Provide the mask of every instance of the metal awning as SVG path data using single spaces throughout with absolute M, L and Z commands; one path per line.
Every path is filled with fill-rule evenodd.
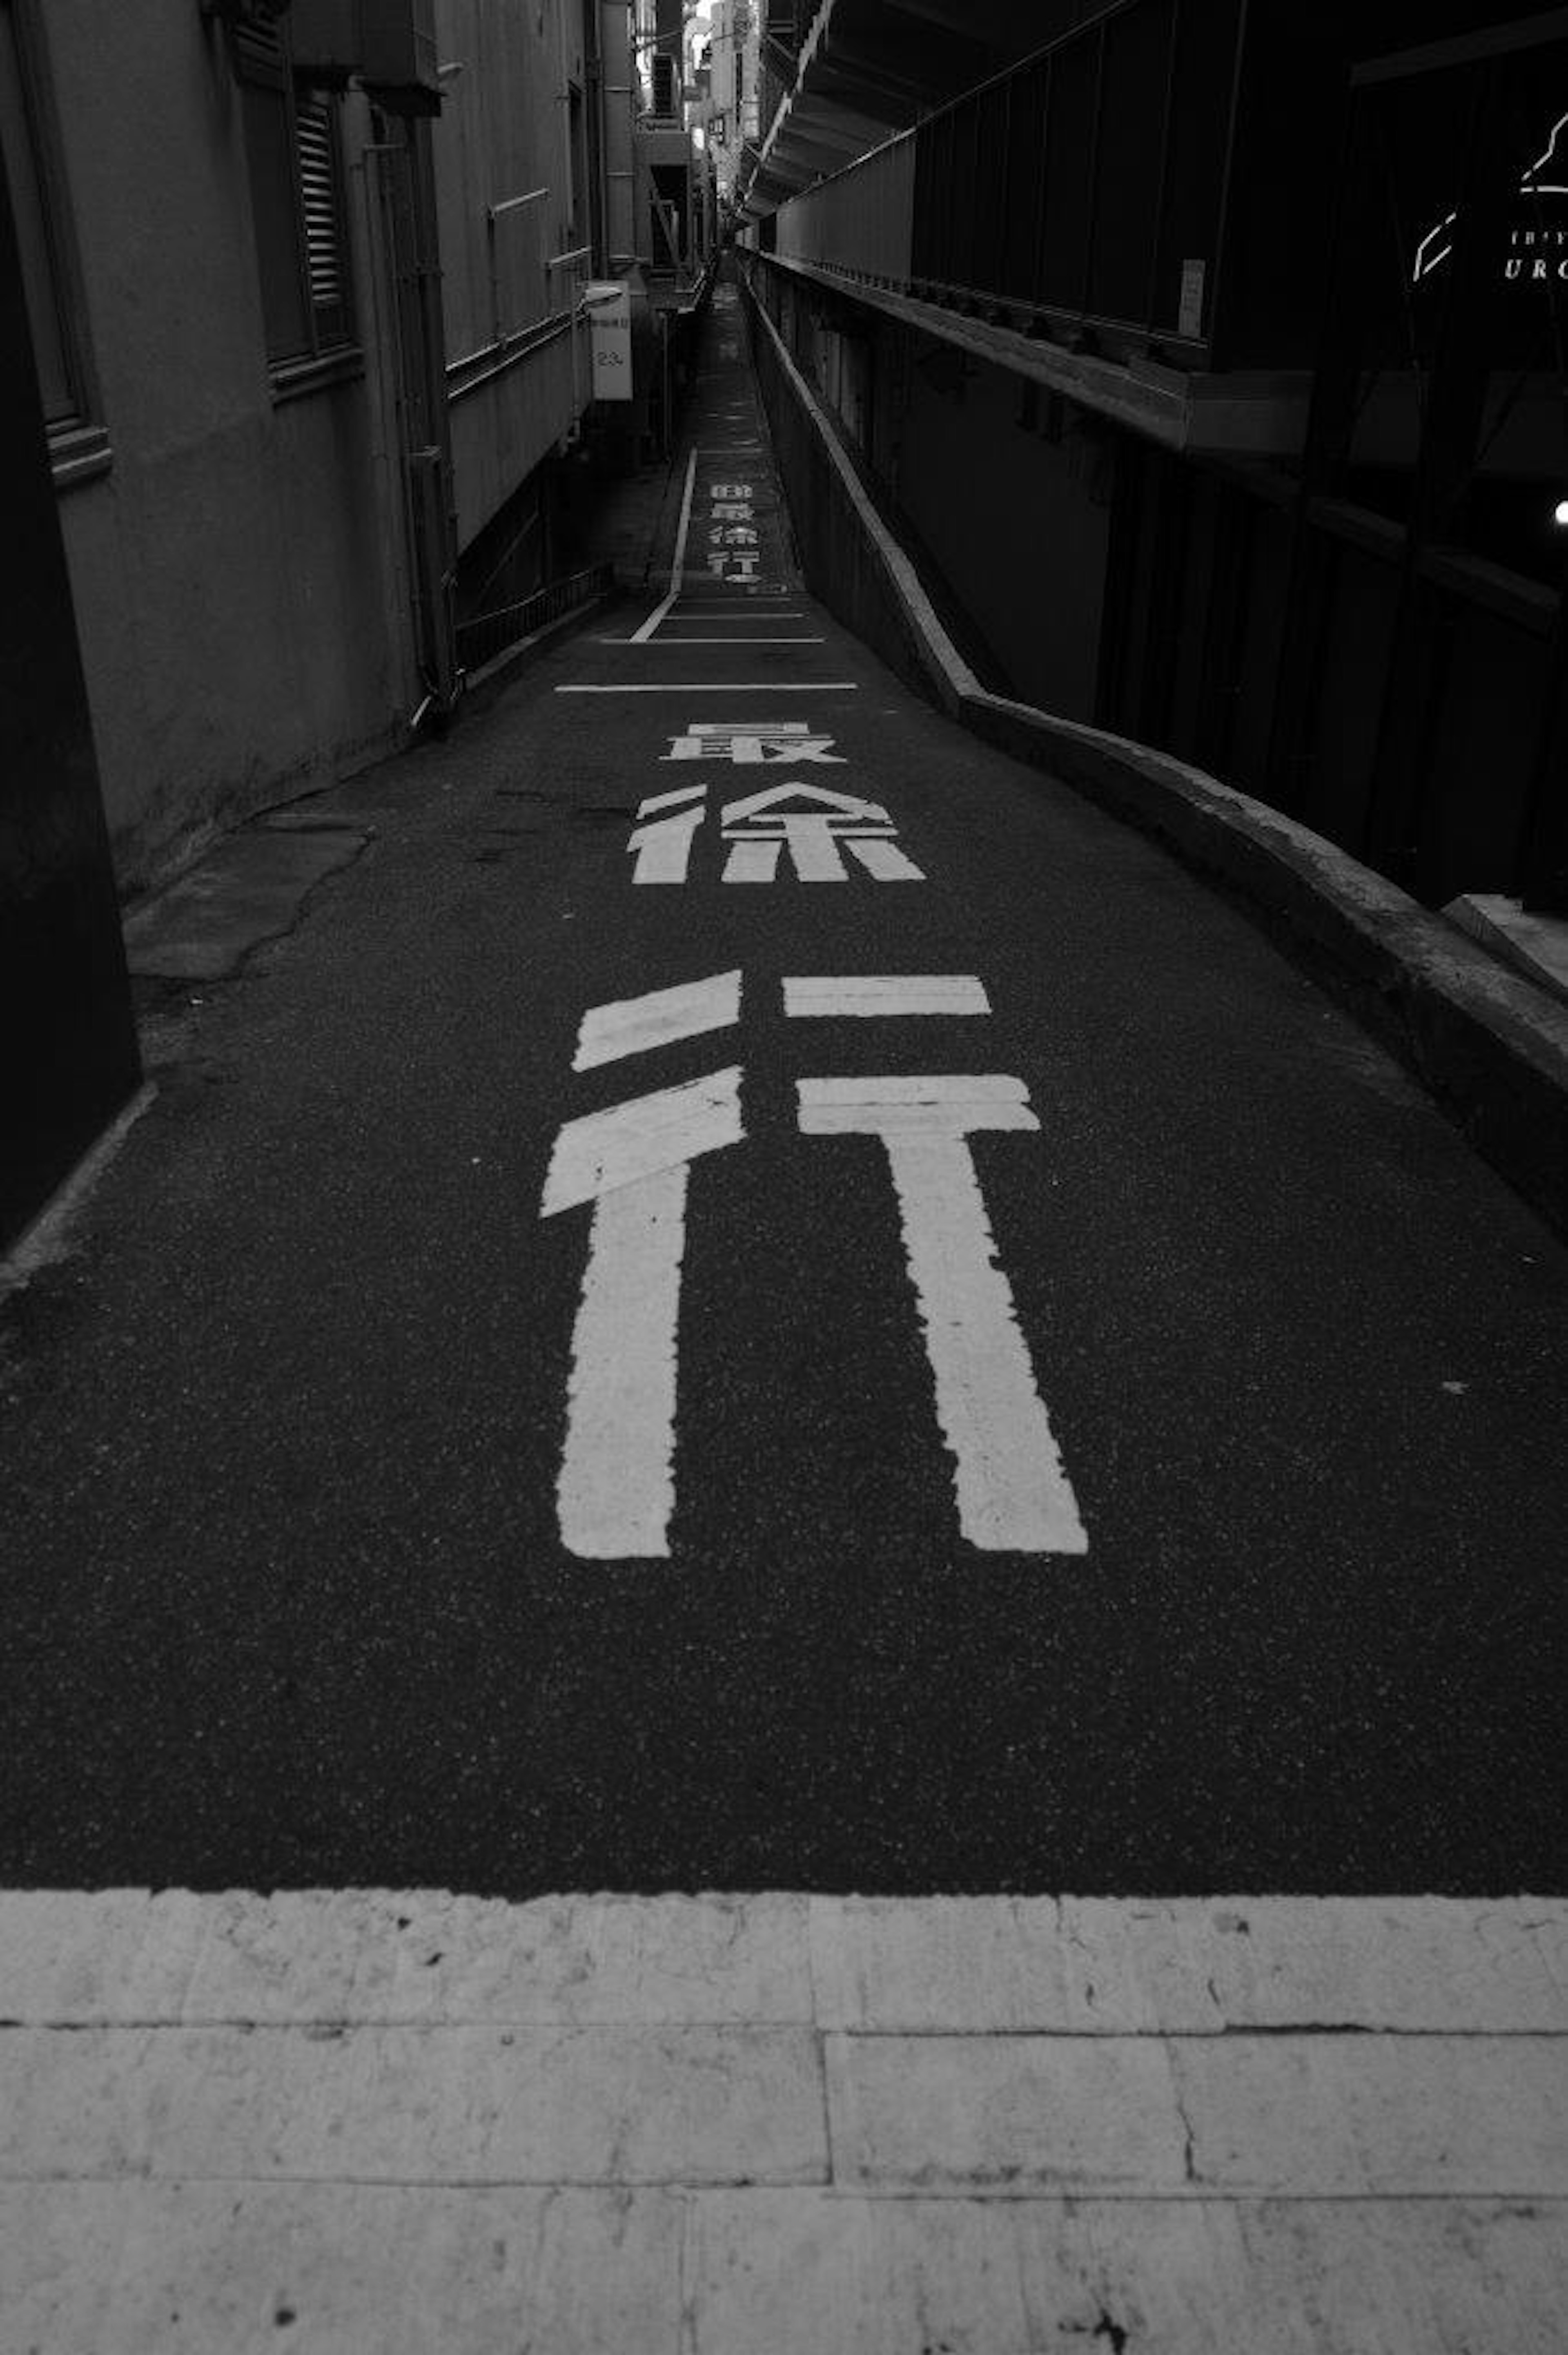
M 791 195 L 855 159 L 951 97 L 973 86 L 1038 43 L 1038 12 L 1030 0 L 821 0 L 795 61 L 796 78 L 761 142 L 755 168 L 740 194 L 741 209 L 752 219 L 771 211 Z

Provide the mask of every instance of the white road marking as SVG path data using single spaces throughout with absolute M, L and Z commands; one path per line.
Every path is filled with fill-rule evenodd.
M 835 822 L 893 827 L 889 814 L 884 806 L 863 798 L 806 782 L 789 781 L 760 789 L 724 805 L 721 819 L 726 828 L 765 822 L 770 829 L 782 826 L 784 804 L 804 802 L 812 805 L 811 815 L 825 814 Z
M 541 1206 L 541 1217 L 550 1217 L 647 1177 L 743 1140 L 739 1100 L 740 1070 L 735 1066 L 565 1124 L 555 1140 Z
M 769 681 L 673 682 L 653 682 L 556 685 L 554 693 L 594 695 L 711 692 L 731 694 L 797 692 L 810 693 L 860 691 L 861 682 L 827 680 L 792 682 L 773 680 Z
M 810 1079 L 799 1082 L 801 1128 L 810 1134 L 883 1134 L 900 1129 L 915 1135 L 961 1135 L 972 1128 L 1038 1132 L 1039 1123 L 1029 1104 L 1025 1082 L 1007 1074 L 896 1074 Z
M 694 645 L 810 645 L 826 644 L 825 638 L 821 636 L 762 636 L 689 637 L 685 639 L 662 638 L 648 641 L 641 632 L 632 639 L 601 638 L 599 643 L 609 645 L 648 644 L 650 647 L 677 650 Z
M 582 1018 L 572 1069 L 577 1072 L 736 1024 L 740 1018 L 742 975 L 739 970 L 589 1008 Z
M 634 829 L 629 839 L 628 849 L 637 854 L 632 879 L 634 885 L 681 884 L 687 879 L 693 838 L 706 814 L 700 801 L 693 806 Z
M 935 1383 L 938 1418 L 955 1460 L 954 1482 L 961 1531 L 979 1550 L 1073 1554 L 1086 1553 L 1088 1541 L 1037 1386 L 1009 1284 L 996 1262 L 996 1248 L 967 1138 L 975 1130 L 1038 1130 L 1022 1082 L 1004 1075 L 952 1075 L 804 1080 L 799 1083 L 800 1127 L 806 1134 L 869 1134 L 880 1136 L 889 1161 L 906 1252 Z
M 824 815 L 791 814 L 782 819 L 783 836 L 800 883 L 846 882 L 848 877 L 832 834 L 831 819 Z
M 556 1137 L 540 1214 L 546 1218 L 591 1199 L 594 1205 L 588 1259 L 573 1335 L 566 1437 L 557 1485 L 558 1523 L 563 1544 L 580 1558 L 600 1560 L 667 1556 L 673 1487 L 680 1287 L 690 1161 L 743 1141 L 737 1067 L 681 1087 L 662 1091 L 567 1124 Z
M 671 738 L 671 751 L 660 757 L 663 762 L 725 760 L 736 765 L 845 764 L 844 759 L 829 750 L 835 740 L 831 734 L 812 732 L 806 722 L 759 722 L 749 720 L 720 723 L 687 722 L 685 732 Z
M 678 598 L 689 527 L 696 465 L 696 453 L 694 449 L 689 460 L 671 575 L 672 586 L 668 595 L 627 643 L 638 644 L 651 640 L 661 622 Z
M 683 787 L 645 797 L 640 802 L 637 815 L 641 817 L 651 816 L 659 810 L 703 799 L 706 791 L 705 785 Z
M 679 1302 L 688 1179 L 684 1163 L 602 1196 L 595 1204 L 588 1258 L 573 1335 L 567 1435 L 557 1483 L 557 1521 L 562 1542 L 572 1554 L 593 1561 L 668 1557 L 668 1525 L 673 1508 Z
M 775 880 L 782 842 L 779 837 L 740 839 L 731 845 L 722 878 L 725 884 L 768 884 Z
M 986 1016 L 992 1010 L 984 986 L 976 975 L 836 975 L 787 976 L 782 980 L 785 1017 Z
M 780 867 L 778 857 L 758 857 L 752 848 L 759 840 L 783 844 L 800 883 L 845 883 L 851 878 L 842 855 L 847 849 L 878 880 L 925 880 L 923 874 L 895 846 L 892 821 L 880 804 L 795 779 L 744 796 L 725 805 L 722 815 L 724 837 L 732 851 L 723 877 L 726 882 L 756 883 L 774 881 Z M 702 735 L 672 740 L 680 754 L 707 758 L 708 743 L 728 743 L 732 759 L 759 755 L 762 741 L 716 727 Z M 805 741 L 813 747 L 832 744 L 832 737 L 810 737 Z M 789 749 L 801 758 L 810 757 L 792 745 Z
M 845 847 L 879 882 L 925 881 L 925 874 L 893 841 L 871 837 L 857 837 L 847 840 Z

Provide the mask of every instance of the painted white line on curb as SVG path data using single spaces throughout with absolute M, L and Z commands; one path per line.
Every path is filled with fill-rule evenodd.
M 628 643 L 637 644 L 648 641 L 678 598 L 689 527 L 696 465 L 696 453 L 694 448 L 689 460 L 671 575 L 672 587 L 669 593 Z
M 144 1082 L 19 1236 L 0 1263 L 0 1298 L 26 1285 L 38 1271 L 63 1256 L 69 1247 L 70 1230 L 134 1126 L 151 1106 L 157 1093 L 156 1082 Z
M 991 1008 L 984 986 L 976 975 L 836 975 L 787 976 L 783 978 L 784 1009 L 787 1017 L 868 1017 L 990 1015 Z
M 743 694 L 753 693 L 860 691 L 860 681 L 823 680 L 798 682 L 773 680 L 768 681 L 661 682 L 556 685 L 554 693 L 591 695 L 709 692 Z
M 572 1068 L 577 1072 L 736 1024 L 740 1018 L 742 975 L 738 970 L 589 1008 L 583 1017 Z
M 1022 1082 L 1008 1075 L 805 1079 L 799 1083 L 800 1129 L 809 1134 L 865 1133 L 880 1136 L 887 1155 L 936 1389 L 938 1418 L 955 1460 L 954 1482 L 961 1532 L 980 1550 L 1082 1555 L 1089 1545 L 1036 1382 L 1007 1279 L 996 1263 L 996 1248 L 967 1138 L 974 1130 L 1038 1130 Z

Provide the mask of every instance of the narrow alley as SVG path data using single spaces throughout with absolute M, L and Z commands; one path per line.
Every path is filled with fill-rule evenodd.
M 1560 1832 L 1559 1679 L 1550 1644 L 1568 1520 L 1566 1255 L 1393 1065 L 1225 904 L 1146 842 L 931 715 L 802 592 L 727 288 L 682 457 L 684 565 L 669 596 L 601 617 L 456 736 L 307 805 L 313 824 L 363 828 L 368 847 L 234 985 L 185 1009 L 177 1056 L 87 1213 L 77 1252 L 21 1295 L 6 1379 L 12 1786 L 0 1854 L 12 1882 L 450 1884 L 515 1899 L 565 1886 L 1480 1891 L 1549 1876 Z
M 342 840 L 344 860 L 234 979 L 148 995 L 150 1098 L 50 1259 L 0 1308 L 0 1554 L 5 1568 L 4 1882 L 16 1891 L 262 1892 L 283 1971 L 292 1892 L 461 1892 L 461 1902 L 779 1892 L 758 1902 L 1062 1896 L 1171 1904 L 1240 1891 L 1287 1904 L 1371 1899 L 1410 1908 L 1561 1885 L 1568 1251 L 1372 1039 L 1226 900 L 1145 837 L 930 710 L 805 591 L 732 279 L 716 292 L 672 477 L 682 488 L 668 581 L 561 637 L 454 731 L 254 825 Z M 78 2063 L 47 2097 L 10 2085 L 42 2177 L 77 2177 L 74 2230 L 125 2234 L 107 2185 L 171 2232 L 169 2176 L 290 2178 L 234 2197 L 226 2279 L 276 2282 L 275 2342 L 324 2348 L 496 2348 L 449 2276 L 397 2333 L 365 2273 L 355 2307 L 330 2250 L 379 2248 L 407 2299 L 410 2187 L 633 2183 L 623 2239 L 573 2241 L 574 2316 L 522 2344 L 695 2350 L 1065 2346 L 1058 2328 L 1136 2350 L 1351 2345 L 1350 2339 L 1128 2329 L 1114 2299 L 996 2327 L 884 2338 L 871 2289 L 821 2291 L 781 2209 L 709 2313 L 648 2254 L 656 2157 L 618 2169 L 476 2142 L 335 2157 L 237 2158 L 221 2132 L 131 2186 L 139 2137 Z M 1212 2198 L 1312 2196 L 1288 2264 L 1366 2284 L 1354 2201 L 1378 2196 L 1376 2264 L 1408 2283 L 1446 2279 L 1440 2193 L 1472 2201 L 1465 2275 L 1504 2198 L 1554 2188 L 1489 2156 L 1444 2169 L 1320 2158 L 1305 2170 L 1213 2178 Z M 1042 2208 L 1113 2191 L 1175 2201 L 1127 2261 L 1146 2310 L 1234 2261 L 1149 2241 L 1184 2229 L 1163 2160 L 1116 2157 L 1118 2101 L 1148 2128 L 1163 2098 L 1093 2083 L 1080 2102 L 1097 2156 L 1023 2167 Z M 1528 2111 L 1563 2079 L 1562 2038 L 1479 2039 L 1440 2002 L 1425 2090 L 1378 2076 L 1391 2037 L 1334 2062 L 1381 2085 L 1379 2115 Z M 211 2290 L 190 2338 L 102 2260 L 133 2322 L 120 2349 L 259 2345 Z M 822 2184 L 793 2141 L 782 2161 L 672 2160 L 681 2183 Z M 228 2071 L 270 2117 L 223 2004 L 202 2012 L 205 2117 Z M 401 2222 L 301 2222 L 340 2164 L 362 2222 L 371 2180 L 398 2183 Z M 1390 2024 L 1340 1987 L 1260 2025 L 1308 2032 Z M 799 2339 L 745 2303 L 791 2246 L 803 2268 Z M 1520 2355 L 1563 2286 L 1553 2257 L 1516 2272 Z M 635 2242 L 661 2286 L 593 2321 Z M 898 2179 L 945 2193 L 939 2132 Z M 338 2282 L 317 2314 L 289 2267 Z M 151 1996 L 93 2019 L 163 2019 Z M 1015 2200 L 974 2229 L 1022 2232 Z M 358 2017 L 340 1988 L 311 2018 Z

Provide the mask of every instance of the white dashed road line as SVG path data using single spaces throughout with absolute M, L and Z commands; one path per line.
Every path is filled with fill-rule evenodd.
M 979 977 L 965 975 L 902 975 L 787 976 L 783 979 L 784 1008 L 787 1017 L 985 1016 L 991 1011 L 988 995 Z

